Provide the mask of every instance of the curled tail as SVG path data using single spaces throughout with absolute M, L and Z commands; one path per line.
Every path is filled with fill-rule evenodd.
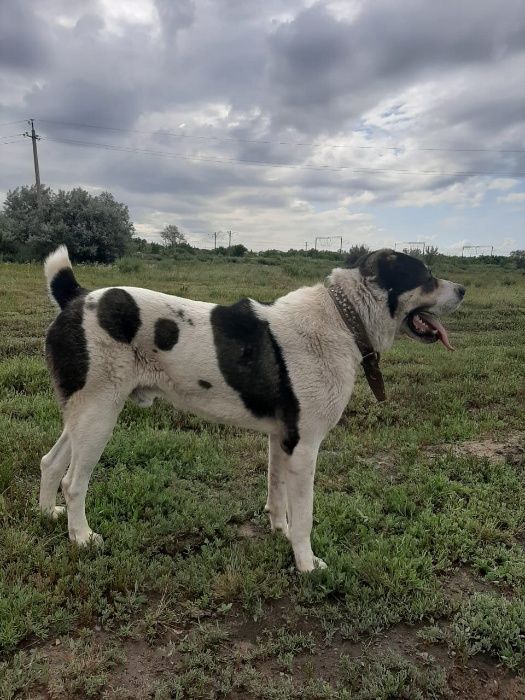
M 49 293 L 51 297 L 58 305 L 63 310 L 71 300 L 86 291 L 76 282 L 66 245 L 62 245 L 47 257 L 44 263 L 44 272 L 47 282 Z

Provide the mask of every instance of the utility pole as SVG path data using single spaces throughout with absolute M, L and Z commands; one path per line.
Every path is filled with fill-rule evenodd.
M 216 230 L 213 234 L 214 238 L 214 250 L 216 250 L 217 246 L 217 232 Z
M 230 250 L 231 246 L 232 231 L 230 229 L 228 232 L 229 239 L 228 250 Z
M 34 123 L 34 119 L 29 119 L 28 123 L 31 127 L 31 133 L 25 132 L 25 136 L 32 138 L 32 143 L 34 163 L 35 177 L 37 196 L 37 207 L 40 212 L 42 208 L 42 203 L 41 188 L 39 168 L 37 146 L 37 141 L 41 138 L 35 133 Z
M 343 238 L 341 235 L 340 240 L 340 246 L 339 253 L 342 254 L 343 244 Z
M 308 251 L 308 242 L 305 242 L 305 250 Z

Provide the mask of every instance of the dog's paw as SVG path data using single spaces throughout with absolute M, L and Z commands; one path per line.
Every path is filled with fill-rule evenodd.
M 78 534 L 74 536 L 70 536 L 71 541 L 75 543 L 78 547 L 96 547 L 101 548 L 104 542 L 102 536 L 96 533 L 91 530 L 89 530 L 84 533 Z
M 269 505 L 266 505 L 264 510 L 267 514 L 269 519 L 272 532 L 281 532 L 284 536 L 288 538 L 288 524 L 286 514 L 282 515 L 274 515 Z
M 58 519 L 66 514 L 66 507 L 64 506 L 54 506 L 53 510 L 52 511 L 49 515 L 53 520 L 58 520 Z
M 313 558 L 314 568 L 322 570 L 327 568 L 327 565 L 325 561 L 320 558 L 314 556 Z
M 296 562 L 297 570 L 302 573 L 307 573 L 311 572 L 315 570 L 323 570 L 327 568 L 327 564 L 321 559 L 315 556 L 314 556 L 308 561 Z
M 66 514 L 66 506 L 54 506 L 50 509 L 41 509 L 41 512 L 44 517 L 49 518 L 54 521 L 58 520 L 61 517 Z

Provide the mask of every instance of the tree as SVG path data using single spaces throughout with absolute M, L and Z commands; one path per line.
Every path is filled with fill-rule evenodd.
M 187 245 L 187 241 L 185 235 L 179 230 L 177 226 L 173 224 L 169 224 L 162 230 L 160 234 L 166 246 L 174 247 L 182 245 Z
M 235 257 L 243 257 L 248 251 L 248 249 L 242 244 L 234 244 L 229 250 L 229 252 L 230 256 Z
M 515 260 L 516 268 L 519 269 L 525 269 L 525 250 L 515 250 L 510 253 L 510 256 Z
M 42 209 L 37 209 L 35 187 L 22 186 L 8 192 L 0 222 L 0 253 L 15 259 L 41 259 L 60 244 L 66 244 L 74 261 L 97 262 L 107 263 L 124 254 L 130 243 L 134 229 L 127 206 L 116 201 L 111 193 L 105 192 L 98 195 L 92 195 L 82 188 L 55 192 L 46 187 L 42 187 Z
M 425 253 L 423 257 L 427 265 L 432 265 L 438 256 L 439 255 L 439 251 L 437 246 L 426 246 Z
M 361 244 L 356 244 L 351 246 L 348 252 L 348 255 L 346 259 L 346 266 L 354 266 L 359 259 L 363 257 L 371 251 L 368 246 Z

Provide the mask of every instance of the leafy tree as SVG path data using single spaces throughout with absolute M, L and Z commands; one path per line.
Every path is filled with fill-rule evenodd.
M 516 268 L 521 269 L 525 269 L 525 250 L 515 250 L 510 253 L 510 255 L 515 261 Z
M 187 241 L 185 235 L 179 230 L 177 226 L 173 224 L 169 224 L 162 230 L 160 234 L 166 246 L 173 247 L 183 245 L 187 245 Z
M 346 261 L 346 264 L 350 266 L 354 265 L 359 259 L 370 252 L 368 246 L 361 244 L 357 244 L 350 247 Z
M 229 254 L 233 257 L 243 257 L 248 251 L 248 249 L 242 244 L 236 244 L 232 246 L 231 246 L 229 250 Z
M 116 201 L 111 193 L 105 192 L 98 195 L 92 195 L 82 188 L 55 192 L 46 187 L 42 187 L 42 207 L 39 211 L 36 205 L 36 187 L 22 186 L 8 192 L 0 221 L 0 253 L 19 259 L 40 259 L 62 243 L 67 245 L 72 259 L 78 261 L 109 263 L 124 254 L 129 246 L 134 231 L 127 206 Z
M 439 255 L 439 251 L 437 246 L 427 246 L 423 257 L 427 265 L 432 265 L 438 256 Z

